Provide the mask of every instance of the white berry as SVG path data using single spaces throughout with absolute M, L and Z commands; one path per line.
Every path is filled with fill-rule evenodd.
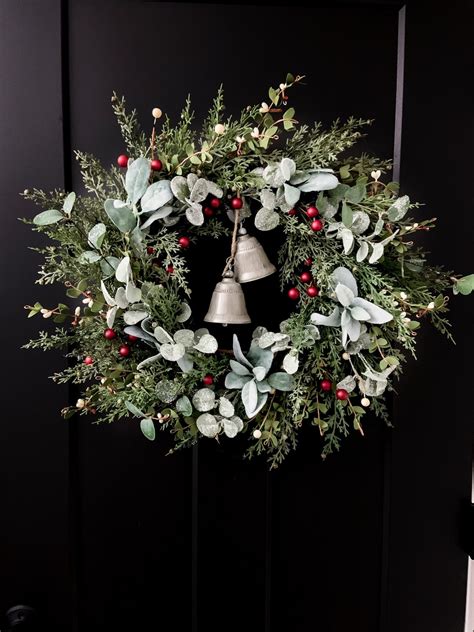
M 262 435 L 262 432 L 258 429 L 257 429 L 253 431 L 253 437 L 256 439 L 260 439 Z
M 365 397 L 361 399 L 361 402 L 362 406 L 366 407 L 370 406 L 370 399 L 366 397 Z
M 83 409 L 85 406 L 85 400 L 83 399 L 78 399 L 76 403 L 76 407 L 79 409 Z
M 162 114 L 162 110 L 160 108 L 156 107 L 152 109 L 152 116 L 156 119 L 157 119 L 161 118 Z
M 225 127 L 222 123 L 218 123 L 217 125 L 216 123 L 214 130 L 216 134 L 221 135 L 225 133 Z
M 345 360 L 349 360 L 350 358 L 350 357 L 349 353 L 345 352 L 342 354 L 342 358 Z

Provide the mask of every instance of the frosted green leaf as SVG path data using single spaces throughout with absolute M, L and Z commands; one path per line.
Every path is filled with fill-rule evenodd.
M 243 376 L 247 375 L 247 377 L 251 375 L 247 367 L 236 361 L 231 359 L 230 364 L 232 371 L 238 375 Z
M 256 214 L 254 222 L 257 229 L 264 231 L 268 231 L 273 229 L 279 224 L 280 220 L 278 213 L 271 209 L 267 208 L 262 208 Z
M 193 360 L 191 355 L 187 353 L 185 353 L 182 358 L 178 359 L 177 363 L 179 367 L 183 373 L 188 373 L 192 370 L 193 366 Z
M 351 375 L 346 377 L 338 383 L 337 384 L 336 388 L 339 389 L 343 389 L 347 391 L 348 393 L 352 392 L 355 388 L 356 386 L 356 382 L 355 378 Z
M 285 199 L 288 205 L 292 207 L 296 205 L 300 198 L 301 192 L 299 189 L 289 184 L 285 183 L 284 186 L 284 193 Z
M 367 242 L 366 241 L 362 241 L 359 246 L 359 249 L 357 250 L 356 257 L 357 262 L 361 262 L 367 257 L 369 250 L 369 246 Z
M 145 213 L 151 212 L 161 208 L 173 198 L 173 194 L 168 180 L 160 180 L 148 186 L 141 200 L 141 210 Z
M 276 337 L 275 333 L 271 332 L 264 332 L 258 339 L 258 343 L 261 348 L 265 348 L 269 347 L 273 344 L 274 344 Z
M 197 418 L 196 423 L 198 430 L 205 436 L 209 438 L 214 438 L 218 434 L 220 429 L 219 424 L 215 416 L 208 413 L 204 413 Z
M 128 326 L 124 328 L 125 334 L 134 336 L 152 344 L 152 345 L 156 345 L 156 341 L 154 337 L 147 332 L 141 327 L 137 326 Z
M 408 210 L 410 205 L 410 198 L 406 195 L 396 199 L 393 203 L 389 208 L 387 212 L 388 219 L 391 221 L 398 221 L 402 219 L 406 214 Z
M 229 389 L 240 389 L 251 379 L 252 379 L 250 375 L 247 376 L 239 375 L 233 372 L 231 372 L 226 375 L 225 382 L 225 387 Z
M 287 158 L 283 158 L 279 165 L 281 172 L 285 180 L 288 181 L 295 174 L 296 170 L 296 166 L 295 162 L 291 159 Z
M 183 344 L 179 343 L 174 344 L 170 344 L 166 343 L 161 345 L 160 350 L 161 354 L 166 360 L 171 361 L 176 361 L 183 357 L 185 353 L 185 348 Z
M 117 258 L 112 256 L 108 256 L 100 261 L 100 265 L 102 273 L 104 277 L 108 278 L 114 275 L 117 266 L 120 260 Z
M 192 402 L 197 411 L 206 412 L 210 410 L 214 407 L 215 403 L 215 393 L 211 389 L 205 388 L 197 390 L 192 399 Z
M 350 253 L 352 249 L 354 242 L 354 236 L 352 232 L 349 228 L 343 228 L 340 232 L 341 237 L 343 242 L 344 252 L 346 255 Z
M 233 416 L 234 414 L 234 407 L 232 403 L 225 397 L 220 397 L 219 400 L 219 414 L 223 416 L 228 418 Z
M 142 320 L 148 315 L 146 311 L 133 310 L 129 310 L 123 314 L 123 319 L 127 325 L 132 325 L 136 324 Z
M 372 253 L 369 258 L 369 263 L 371 264 L 375 263 L 382 257 L 384 252 L 384 248 L 383 244 L 379 243 L 372 243 Z
M 176 343 L 181 343 L 185 347 L 191 347 L 194 342 L 194 331 L 187 329 L 181 329 L 174 333 L 173 337 Z
M 148 187 L 148 181 L 150 174 L 150 161 L 142 156 L 131 162 L 129 161 L 125 179 L 125 186 L 128 196 L 128 200 L 132 205 L 137 203 L 144 194 Z
M 82 264 L 90 264 L 95 263 L 101 259 L 101 255 L 95 251 L 84 251 L 79 257 L 79 262 Z
M 243 428 L 243 422 L 238 416 L 234 416 L 229 419 L 225 418 L 221 421 L 225 435 L 229 438 L 234 438 Z
M 353 221 L 353 213 L 351 207 L 345 202 L 347 201 L 343 201 L 342 204 L 342 211 L 341 215 L 343 224 L 347 227 L 345 228 L 351 228 Z
M 353 214 L 353 219 L 351 229 L 354 234 L 359 235 L 365 232 L 370 225 L 370 219 L 368 214 L 363 211 L 354 211 Z
M 268 393 L 273 389 L 270 385 L 267 380 L 262 380 L 264 381 L 257 382 L 257 390 L 261 393 Z
M 137 288 L 131 280 L 129 279 L 127 283 L 125 293 L 127 301 L 132 304 L 141 301 L 142 295 L 141 289 Z
M 262 381 L 265 377 L 267 373 L 267 369 L 261 366 L 257 366 L 253 368 L 253 373 L 257 381 Z
M 159 219 L 163 219 L 167 217 L 174 211 L 174 207 L 170 206 L 163 206 L 163 207 L 152 213 L 147 219 L 141 226 L 141 230 L 144 230 L 150 227 L 153 223 Z
M 179 391 L 179 385 L 174 382 L 170 380 L 161 380 L 156 386 L 156 392 L 157 396 L 162 402 L 166 403 L 170 403 L 174 401 Z
M 145 417 L 145 414 L 132 403 L 129 400 L 125 401 L 125 405 L 127 409 L 130 413 L 136 417 Z
M 64 215 L 60 211 L 53 209 L 47 210 L 40 213 L 34 217 L 33 222 L 35 225 L 40 226 L 50 225 L 56 223 L 62 219 L 64 219 Z
M 190 317 L 192 313 L 192 310 L 188 304 L 189 303 L 183 302 L 181 306 L 181 311 L 176 318 L 176 321 L 180 323 L 186 322 Z
M 346 190 L 344 197 L 346 201 L 353 203 L 357 203 L 361 202 L 364 198 L 366 193 L 366 187 L 362 184 L 357 184 Z
M 143 368 L 152 364 L 157 361 L 161 358 L 161 354 L 159 353 L 157 354 L 149 357 L 140 362 L 137 366 L 137 370 L 139 370 Z
M 267 349 L 263 349 L 256 345 L 252 345 L 250 350 L 248 354 L 248 359 L 252 362 L 253 366 L 258 366 L 265 367 L 267 371 L 270 370 L 273 360 L 274 355 L 273 352 Z
M 130 258 L 127 256 L 121 260 L 116 269 L 115 275 L 116 279 L 120 282 L 126 283 L 128 280 L 131 273 Z
M 149 418 L 145 418 L 140 421 L 140 428 L 143 434 L 148 440 L 153 441 L 156 436 L 155 428 L 153 420 Z
M 113 327 L 115 321 L 116 315 L 118 308 L 117 306 L 113 306 L 108 309 L 106 316 L 106 322 L 108 327 L 111 328 Z
M 354 298 L 354 294 L 351 289 L 340 283 L 339 282 L 335 289 L 335 291 L 338 301 L 345 307 L 349 306 L 352 302 Z
M 103 281 L 102 280 L 100 284 L 101 286 L 101 290 L 103 295 L 106 302 L 109 306 L 115 306 L 116 304 L 115 300 L 112 297 L 108 291 Z
M 257 408 L 258 402 L 258 394 L 256 385 L 255 380 L 252 379 L 245 384 L 242 389 L 241 396 L 242 401 L 244 405 L 247 416 L 250 417 L 254 414 L 255 409 Z
M 291 375 L 295 374 L 298 370 L 299 366 L 299 361 L 297 353 L 293 351 L 287 353 L 283 359 L 283 368 L 286 372 Z
M 192 224 L 196 226 L 201 226 L 204 222 L 204 216 L 202 210 L 201 204 L 192 204 L 191 206 L 187 207 L 185 212 L 187 220 Z
M 102 223 L 98 223 L 89 231 L 88 236 L 88 240 L 91 245 L 95 248 L 100 249 L 102 245 L 106 232 L 106 226 Z
M 137 219 L 131 208 L 126 204 L 118 200 L 107 199 L 104 204 L 104 208 L 109 218 L 116 227 L 122 232 L 126 233 L 132 231 L 135 227 L 137 223 Z
M 370 302 L 365 299 L 359 297 L 355 297 L 353 301 L 352 306 L 359 306 L 369 313 L 370 317 L 368 321 L 372 324 L 383 324 L 392 320 L 393 316 L 389 312 L 378 306 Z
M 125 288 L 121 287 L 119 287 L 116 291 L 114 300 L 118 307 L 122 309 L 126 309 L 127 308 L 129 303 L 127 298 L 126 295 Z
M 260 193 L 260 200 L 264 208 L 273 209 L 275 208 L 276 202 L 275 194 L 271 191 L 267 189 L 263 189 Z
M 208 329 L 203 327 L 196 330 L 194 334 L 194 343 L 197 344 L 203 335 L 204 336 L 205 334 L 209 334 L 209 330 Z
M 218 348 L 218 344 L 217 339 L 213 336 L 209 334 L 204 334 L 199 341 L 194 347 L 198 351 L 203 353 L 212 354 L 216 352 Z
M 203 178 L 198 178 L 193 186 L 188 200 L 192 203 L 201 202 L 207 197 L 208 193 L 208 186 L 207 181 Z
M 218 185 L 211 181 L 207 180 L 208 193 L 213 196 L 219 198 L 219 199 L 223 197 L 223 191 Z
M 455 294 L 459 293 L 463 295 L 468 295 L 474 291 L 474 274 L 470 274 L 457 280 L 453 290 Z
M 157 326 L 154 330 L 154 333 L 153 331 L 155 337 L 160 343 L 164 344 L 166 343 L 173 344 L 173 339 L 161 326 Z
M 299 187 L 302 192 L 308 192 L 328 190 L 333 189 L 338 186 L 339 182 L 336 176 L 330 173 L 324 172 L 320 172 L 316 173 L 312 173 L 308 180 L 301 185 Z
M 292 376 L 285 372 L 277 372 L 269 375 L 268 378 L 268 382 L 272 388 L 282 391 L 289 391 L 293 390 L 294 386 L 294 380 Z
M 251 369 L 253 368 L 251 364 L 245 357 L 241 349 L 240 343 L 236 334 L 233 334 L 233 352 L 235 357 L 237 361 Z
M 365 321 L 370 319 L 370 315 L 366 310 L 361 307 L 356 305 L 350 308 L 351 316 L 355 319 L 359 321 Z
M 170 185 L 172 192 L 176 198 L 180 201 L 184 203 L 185 199 L 189 193 L 189 188 L 186 179 L 182 176 L 175 176 L 171 181 Z
M 192 405 L 190 399 L 186 395 L 182 395 L 176 402 L 176 410 L 185 416 L 188 417 L 192 415 Z
M 76 199 L 76 195 L 75 192 L 70 192 L 67 196 L 64 201 L 63 205 L 63 209 L 64 213 L 68 216 L 70 216 Z

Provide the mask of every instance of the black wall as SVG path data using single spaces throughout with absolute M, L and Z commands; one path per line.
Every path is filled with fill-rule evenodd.
M 396 3 L 329 3 L 321 7 L 190 4 L 183 3 L 4 0 L 0 3 L 1 155 L 2 262 L 3 416 L 0 431 L 1 540 L 0 545 L 0 612 L 22 601 L 38 608 L 48 630 L 204 629 L 294 631 L 462 632 L 467 560 L 458 543 L 459 505 L 469 497 L 472 448 L 470 397 L 473 300 L 454 300 L 452 315 L 458 347 L 431 331 L 421 335 L 418 363 L 409 365 L 394 402 L 394 431 L 373 422 L 364 438 L 349 439 L 341 453 L 323 464 L 312 432 L 304 436 L 304 444 L 278 472 L 269 474 L 263 461 L 242 462 L 238 451 L 204 442 L 197 449 L 166 458 L 166 439 L 150 445 L 126 422 L 108 426 L 60 419 L 59 410 L 72 395 L 46 379 L 65 362 L 58 356 L 22 351 L 18 347 L 35 333 L 37 323 L 26 320 L 21 306 L 33 300 L 58 300 L 61 289 L 33 287 L 38 257 L 26 249 L 35 237 L 15 219 L 34 211 L 16 195 L 27 187 L 80 189 L 80 181 L 70 148 L 91 151 L 108 164 L 123 150 L 110 108 L 111 91 L 125 94 L 147 125 L 155 104 L 174 117 L 190 91 L 198 114 L 204 113 L 219 84 L 224 81 L 230 111 L 255 100 L 289 70 L 308 75 L 308 86 L 294 93 L 299 118 L 329 120 L 351 114 L 376 119 L 365 148 L 386 156 L 395 152 L 404 192 L 426 203 L 422 215 L 439 217 L 439 229 L 428 237 L 434 259 L 463 272 L 472 272 L 473 221 L 468 148 L 472 133 L 470 98 L 472 11 L 468 3 L 428 8 L 410 2 L 404 10 Z

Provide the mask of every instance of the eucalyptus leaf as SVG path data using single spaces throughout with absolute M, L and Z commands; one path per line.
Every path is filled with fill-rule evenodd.
M 289 184 L 285 183 L 284 186 L 284 191 L 285 199 L 288 205 L 292 207 L 296 205 L 300 199 L 301 191 L 297 188 Z
M 108 309 L 106 316 L 106 322 L 108 327 L 111 328 L 113 327 L 118 309 L 118 307 L 117 306 L 113 306 Z
M 70 216 L 76 199 L 76 193 L 74 192 L 70 192 L 65 199 L 63 205 L 63 212 L 68 216 Z
M 346 190 L 344 197 L 348 202 L 357 203 L 361 202 L 364 198 L 366 193 L 366 189 L 364 185 L 360 183 Z
M 192 405 L 190 399 L 186 395 L 182 395 L 176 402 L 176 410 L 185 416 L 188 417 L 192 415 Z
M 181 306 L 181 310 L 177 317 L 176 316 L 176 321 L 180 323 L 186 322 L 190 317 L 192 313 L 192 311 L 188 303 L 184 302 L 183 302 Z
M 336 388 L 337 389 L 343 389 L 347 391 L 349 393 L 353 391 L 356 387 L 356 382 L 355 377 L 351 375 L 344 378 L 344 379 L 337 383 Z
M 220 427 L 218 422 L 215 416 L 208 413 L 204 413 L 197 418 L 196 423 L 198 430 L 205 436 L 209 438 L 214 438 L 219 433 Z
M 98 252 L 94 251 L 84 251 L 79 257 L 79 262 L 82 264 L 90 264 L 95 263 L 101 259 L 101 255 Z
M 116 268 L 115 276 L 118 281 L 123 283 L 127 282 L 130 276 L 131 272 L 130 258 L 128 256 L 124 256 Z
M 307 181 L 300 185 L 299 187 L 302 192 L 308 192 L 328 190 L 333 189 L 338 186 L 339 182 L 336 176 L 330 173 L 324 172 L 319 172 L 311 174 Z
M 148 440 L 153 441 L 156 436 L 155 428 L 153 420 L 149 418 L 145 418 L 140 421 L 140 428 L 143 434 Z
M 158 341 L 159 342 L 163 344 L 173 344 L 173 339 L 161 326 L 157 326 L 154 330 L 154 333 L 153 331 L 155 337 Z
M 251 375 L 245 376 L 232 372 L 231 372 L 226 375 L 225 382 L 225 387 L 229 389 L 242 389 L 247 382 L 252 379 Z
M 89 231 L 88 236 L 88 241 L 94 248 L 99 249 L 101 248 L 106 232 L 106 226 L 102 223 L 98 223 Z
M 187 218 L 190 223 L 196 226 L 201 226 L 204 222 L 204 215 L 202 211 L 202 208 L 200 204 L 194 204 L 191 206 L 187 207 L 185 213 Z
M 179 367 L 183 373 L 189 373 L 193 368 L 193 359 L 191 355 L 187 353 L 185 353 L 182 357 L 177 360 L 177 363 Z
M 353 221 L 353 213 L 351 207 L 347 204 L 345 200 L 342 203 L 342 221 L 346 228 L 351 228 Z
M 147 312 L 138 310 L 129 310 L 123 314 L 123 319 L 127 325 L 134 325 L 144 319 L 148 315 Z
M 173 197 L 173 195 L 169 180 L 160 180 L 148 186 L 141 200 L 141 210 L 145 213 L 156 211 L 168 203 Z
M 50 209 L 42 212 L 36 215 L 33 220 L 33 223 L 38 226 L 44 226 L 54 224 L 63 219 L 64 219 L 64 215 L 59 211 L 54 209 Z
M 234 414 L 234 407 L 232 403 L 225 397 L 220 397 L 219 400 L 219 414 L 224 417 L 228 418 L 233 416 Z
M 132 403 L 126 399 L 125 404 L 125 405 L 127 409 L 130 413 L 136 417 L 145 417 L 146 415 Z
M 204 334 L 199 341 L 194 347 L 198 351 L 203 353 L 212 354 L 216 352 L 218 348 L 218 343 L 217 339 L 213 336 L 209 334 Z
M 187 329 L 181 329 L 174 333 L 173 337 L 176 343 L 181 343 L 185 347 L 189 347 L 193 346 L 194 340 L 194 331 Z
M 148 228 L 156 221 L 160 219 L 163 219 L 169 216 L 174 211 L 174 207 L 170 206 L 164 206 L 159 209 L 151 214 L 147 219 L 141 226 L 141 230 L 144 230 Z
M 269 375 L 268 378 L 268 382 L 272 388 L 282 391 L 289 391 L 293 390 L 294 386 L 294 380 L 292 376 L 285 372 L 277 372 Z
M 246 375 L 250 376 L 251 374 L 247 367 L 236 361 L 231 359 L 230 364 L 232 371 L 238 375 L 242 376 Z
M 287 353 L 283 359 L 283 368 L 288 374 L 292 375 L 297 372 L 299 367 L 299 363 L 298 356 L 296 352 L 291 351 Z
M 122 232 L 126 233 L 132 231 L 135 227 L 137 223 L 137 219 L 131 208 L 119 200 L 107 199 L 104 204 L 105 211 L 112 223 Z
M 361 262 L 367 257 L 369 250 L 369 246 L 367 242 L 366 241 L 362 241 L 359 245 L 359 249 L 357 250 L 356 257 L 357 262 Z
M 373 243 L 371 244 L 372 248 L 372 252 L 368 260 L 370 264 L 376 263 L 383 255 L 384 253 L 384 247 L 382 243 Z
M 254 414 L 255 409 L 257 408 L 258 402 L 258 394 L 256 385 L 255 380 L 252 379 L 245 383 L 242 389 L 241 396 L 242 401 L 244 405 L 247 416 L 250 417 Z
M 234 438 L 243 428 L 243 422 L 238 416 L 234 416 L 230 418 L 224 418 L 222 421 L 223 430 L 227 437 Z
M 388 219 L 391 221 L 399 221 L 405 216 L 409 209 L 410 204 L 410 200 L 408 196 L 404 194 L 404 196 L 397 198 L 389 208 L 387 212 Z
M 214 408 L 215 402 L 215 394 L 213 390 L 207 388 L 203 388 L 196 391 L 192 399 L 192 402 L 195 408 L 200 412 L 207 412 Z
M 179 343 L 171 344 L 167 343 L 161 345 L 160 350 L 162 356 L 167 360 L 172 361 L 176 361 L 183 357 L 185 353 L 185 348 L 183 344 Z
M 267 208 L 261 208 L 257 213 L 255 217 L 254 223 L 256 228 L 262 231 L 268 231 L 274 229 L 280 222 L 280 218 L 277 212 L 271 209 Z

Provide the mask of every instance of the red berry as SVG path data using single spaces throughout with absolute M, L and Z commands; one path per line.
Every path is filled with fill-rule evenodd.
M 207 207 L 206 206 L 203 210 L 204 215 L 209 218 L 210 216 L 211 218 L 214 214 L 214 212 L 213 208 Z
M 155 249 L 154 247 L 148 246 L 147 249 L 147 254 L 153 254 L 155 253 Z
M 168 265 L 166 269 L 166 272 L 169 274 L 173 274 L 174 270 L 174 267 L 172 265 Z
M 209 375 L 204 376 L 203 381 L 202 379 L 203 384 L 208 386 L 212 385 L 214 380 L 213 376 L 208 374 Z
M 117 162 L 118 166 L 122 168 L 126 168 L 128 164 L 128 160 L 129 160 L 128 156 L 124 154 L 122 154 L 117 158 Z
M 288 297 L 293 300 L 298 300 L 300 296 L 300 293 L 298 289 L 296 288 L 292 288 L 288 290 Z
M 110 328 L 106 328 L 104 332 L 104 336 L 107 340 L 111 340 L 115 338 L 116 336 L 116 334 L 114 330 Z
M 309 257 L 304 261 L 304 265 L 308 267 L 311 267 L 313 263 L 313 259 L 310 257 Z
M 293 208 L 291 209 L 287 212 L 289 216 L 295 216 L 297 213 L 296 209 Z
M 184 248 L 188 248 L 190 244 L 190 241 L 188 237 L 184 236 L 182 237 L 180 237 L 178 242 L 181 247 Z
M 310 272 L 306 271 L 300 275 L 300 280 L 304 283 L 309 283 L 312 279 L 312 275 Z
M 239 197 L 233 197 L 230 202 L 231 207 L 235 210 L 240 210 L 243 206 L 243 202 L 241 198 Z
M 138 340 L 138 337 L 130 334 L 128 334 L 127 337 L 128 341 L 132 342 L 136 342 L 134 341 Z
M 332 382 L 330 381 L 331 380 L 325 379 L 320 382 L 320 386 L 322 390 L 326 392 L 330 391 L 332 387 Z
M 311 229 L 316 232 L 321 231 L 323 228 L 323 223 L 321 220 L 317 219 L 315 219 L 311 224 Z
M 90 356 L 86 356 L 84 359 L 84 364 L 88 365 L 92 365 L 93 363 L 93 358 Z
M 213 209 L 217 209 L 220 207 L 221 201 L 219 198 L 213 197 L 210 201 L 210 205 Z
M 316 286 L 312 285 L 306 289 L 306 292 L 309 297 L 314 297 L 318 296 L 319 292 L 318 288 Z
M 339 400 L 344 401 L 342 400 L 347 400 L 349 396 L 347 390 L 343 389 L 337 389 L 336 392 L 336 398 Z
M 314 218 L 318 216 L 319 214 L 319 213 L 318 209 L 314 206 L 309 206 L 306 211 L 306 215 L 311 218 Z
M 122 345 L 119 349 L 119 354 L 123 357 L 127 357 L 130 353 L 130 347 L 127 345 Z
M 158 159 L 153 159 L 151 162 L 151 169 L 154 171 L 160 171 L 162 168 L 162 162 Z

